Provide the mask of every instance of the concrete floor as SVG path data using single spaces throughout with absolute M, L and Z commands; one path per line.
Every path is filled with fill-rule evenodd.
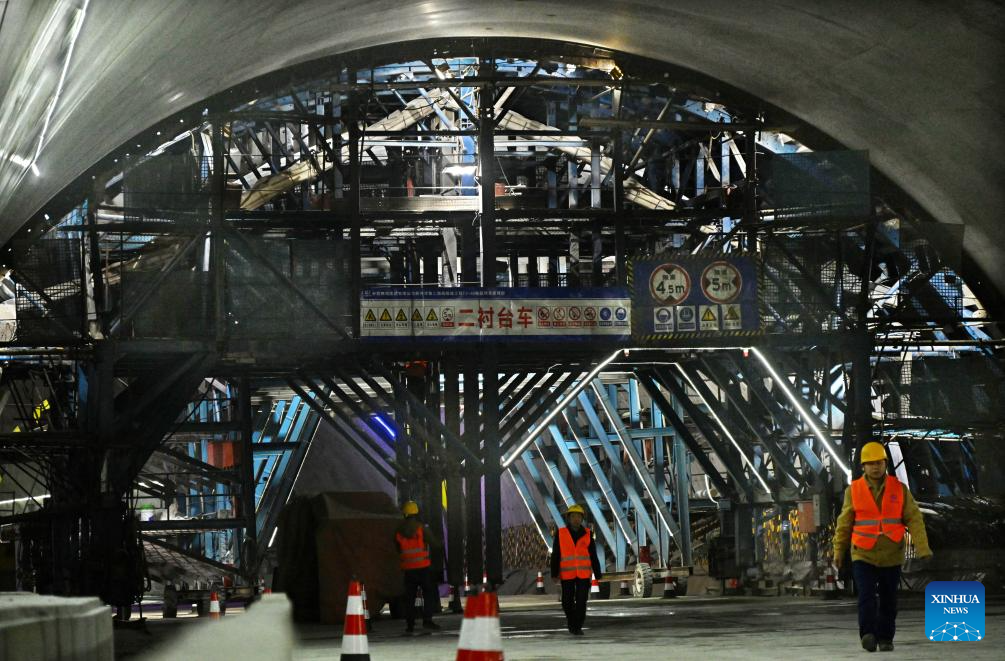
M 572 638 L 565 629 L 564 617 L 553 597 L 503 597 L 501 623 L 505 656 L 508 661 L 523 659 L 559 661 L 610 659 L 628 654 L 633 659 L 670 659 L 693 653 L 708 659 L 853 659 L 865 654 L 858 644 L 855 602 L 849 600 L 825 601 L 814 598 L 755 598 L 689 597 L 672 600 L 650 599 L 618 599 L 591 603 L 584 638 Z M 927 659 L 966 658 L 970 661 L 1002 658 L 1002 648 L 994 641 L 1005 628 L 1005 598 L 991 598 L 985 609 L 989 641 L 956 644 L 927 642 L 923 636 L 923 594 L 902 596 L 895 654 L 902 658 Z M 402 621 L 378 620 L 369 636 L 370 653 L 373 660 L 441 660 L 454 658 L 461 618 L 457 614 L 438 617 L 443 630 L 432 634 L 404 636 Z M 181 628 L 198 625 L 191 620 L 149 620 L 146 632 L 116 631 L 116 647 L 118 659 L 143 659 L 143 653 L 164 643 Z M 341 632 L 325 625 L 298 626 L 298 645 L 292 657 L 298 661 L 339 658 Z

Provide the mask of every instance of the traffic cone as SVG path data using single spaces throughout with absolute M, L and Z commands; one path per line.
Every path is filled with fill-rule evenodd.
M 361 583 L 355 580 L 350 582 L 347 603 L 340 657 L 341 661 L 369 661 L 366 619 L 364 612 Z
M 836 599 L 838 596 L 836 580 L 836 576 L 833 570 L 827 569 L 825 577 L 825 585 L 823 597 L 826 600 Z
M 503 661 L 504 657 L 502 647 L 497 595 L 491 591 L 468 597 L 459 638 L 456 661 Z
M 629 596 L 629 586 L 627 581 L 621 581 L 619 590 L 620 596 Z
M 209 617 L 212 619 L 220 619 L 221 613 L 219 598 L 216 592 L 210 592 Z
M 671 576 L 667 576 L 664 581 L 663 598 L 677 598 L 677 587 L 676 578 Z
M 545 594 L 545 586 L 542 572 L 538 571 L 536 579 L 535 590 L 536 594 Z
M 598 580 L 595 575 L 591 574 L 592 579 L 590 591 L 591 595 L 600 593 L 600 585 Z

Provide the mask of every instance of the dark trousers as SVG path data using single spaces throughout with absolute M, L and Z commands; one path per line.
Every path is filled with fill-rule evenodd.
M 893 641 L 895 633 L 895 622 L 897 614 L 897 591 L 900 579 L 900 567 L 878 567 L 863 561 L 853 561 L 852 566 L 855 583 L 858 591 L 858 609 L 860 637 L 870 634 L 874 634 L 878 641 Z
M 567 620 L 569 630 L 574 631 L 582 628 L 585 621 L 587 606 L 587 601 L 590 593 L 591 579 L 577 579 L 561 580 L 562 592 L 562 604 Z
M 428 568 L 404 571 L 405 599 L 405 616 L 407 626 L 412 627 L 415 622 L 415 600 L 418 592 L 421 588 L 423 599 L 423 609 L 422 616 L 423 622 L 431 622 L 434 611 L 434 600 L 439 598 L 432 574 Z

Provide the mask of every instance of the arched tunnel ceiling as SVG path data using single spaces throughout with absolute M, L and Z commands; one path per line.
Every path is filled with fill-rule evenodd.
M 91 0 L 37 161 L 38 177 L 0 158 L 0 181 L 16 167 L 20 183 L 0 190 L 0 242 L 4 242 L 63 187 L 115 147 L 168 116 L 239 83 L 285 67 L 341 52 L 410 40 L 455 37 L 527 37 L 579 42 L 661 60 L 705 74 L 771 103 L 851 148 L 870 150 L 872 164 L 940 222 L 966 224 L 965 248 L 1000 292 L 1005 290 L 1002 213 L 1005 209 L 1002 118 L 1005 6 L 998 2 L 971 0 L 949 3 L 892 0 L 884 3 L 845 1 L 804 3 L 771 1 L 459 0 L 345 2 L 326 0 L 218 2 Z M 50 8 L 62 3 L 8 0 L 0 35 L 0 89 L 6 89 L 0 110 L 0 148 L 9 153 L 12 127 L 24 134 L 44 118 L 18 112 L 10 84 L 32 47 Z

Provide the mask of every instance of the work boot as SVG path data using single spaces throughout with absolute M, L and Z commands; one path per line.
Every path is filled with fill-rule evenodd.
M 572 631 L 572 634 L 576 636 L 583 636 L 584 634 L 583 630 L 581 628 L 577 628 Z
M 424 629 L 436 631 L 441 630 L 441 627 L 433 621 L 424 621 L 422 625 Z
M 412 634 L 414 631 L 414 624 L 406 624 L 405 634 Z
M 876 638 L 874 634 L 867 634 L 861 637 L 861 642 L 863 649 L 869 652 L 875 652 L 877 647 L 877 643 Z
M 878 648 L 880 652 L 894 651 L 894 645 L 892 641 L 880 641 L 878 644 Z

